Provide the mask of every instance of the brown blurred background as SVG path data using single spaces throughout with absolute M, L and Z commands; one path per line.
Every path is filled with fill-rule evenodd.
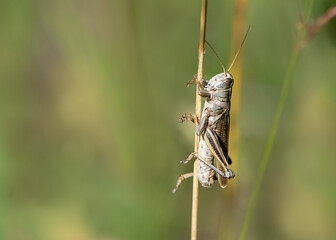
M 0 5 L 0 215 L 1 223 L 0 240 L 78 240 L 189 239 L 191 211 L 191 181 L 186 180 L 176 194 L 170 193 L 181 173 L 192 171 L 192 164 L 180 165 L 193 149 L 193 124 L 178 124 L 179 115 L 194 111 L 194 86 L 186 89 L 185 84 L 196 74 L 199 30 L 200 1 L 108 0 L 41 1 L 37 0 L 1 0 Z M 332 20 L 303 50 L 298 60 L 285 108 L 246 239 L 290 239 L 297 240 L 336 239 L 336 190 L 335 186 L 336 154 L 336 21 Z M 199 211 L 199 239 L 238 239 L 274 115 L 288 62 L 293 46 L 298 19 L 304 8 L 305 0 L 287 1 L 249 1 L 242 17 L 246 25 L 241 32 L 242 37 L 250 24 L 251 30 L 240 58 L 244 60 L 237 82 L 241 82 L 239 117 L 236 121 L 238 151 L 234 167 L 237 176 L 225 191 L 216 186 L 211 189 L 200 188 Z M 209 1 L 207 37 L 228 67 L 234 46 L 241 44 L 232 42 L 235 3 L 231 1 Z M 208 50 L 205 56 L 204 78 L 208 79 L 221 71 L 218 59 Z M 336 2 L 332 0 L 321 0 L 314 3 L 311 16 L 317 18 Z

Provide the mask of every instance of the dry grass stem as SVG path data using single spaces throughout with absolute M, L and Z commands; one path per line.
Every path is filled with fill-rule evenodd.
M 201 97 L 198 93 L 202 82 L 203 74 L 204 51 L 206 24 L 207 4 L 207 0 L 202 0 L 201 12 L 200 29 L 200 39 L 198 55 L 198 66 L 196 83 L 196 116 L 200 119 L 202 107 Z M 191 234 L 191 240 L 197 240 L 197 226 L 198 204 L 198 189 L 197 166 L 197 161 L 195 161 L 194 164 L 193 190 L 192 199 L 192 211 Z M 198 152 L 199 138 L 195 133 L 195 137 L 194 152 Z

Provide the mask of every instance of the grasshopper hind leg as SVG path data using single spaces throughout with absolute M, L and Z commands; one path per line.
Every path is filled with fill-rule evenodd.
M 229 179 L 234 177 L 235 175 L 233 171 L 229 168 L 229 164 L 227 160 L 228 158 L 229 160 L 227 153 L 228 151 L 225 145 L 223 144 L 218 136 L 215 131 L 208 128 L 206 132 L 205 137 L 204 139 L 208 147 L 213 155 L 218 161 L 220 164 L 222 170 L 224 170 L 224 177 Z
M 177 183 L 175 187 L 172 191 L 174 193 L 177 191 L 183 181 L 188 178 L 193 177 L 194 173 L 192 171 L 191 173 L 187 173 L 182 175 L 178 178 Z
M 183 174 L 178 178 L 177 183 L 175 187 L 172 191 L 174 193 L 176 192 L 184 180 L 188 178 L 193 177 L 194 173 L 193 172 L 189 173 Z M 185 161 L 181 161 L 180 163 L 186 164 L 191 160 L 196 157 L 197 153 L 193 152 L 192 152 Z M 185 116 L 184 114 L 183 116 Z

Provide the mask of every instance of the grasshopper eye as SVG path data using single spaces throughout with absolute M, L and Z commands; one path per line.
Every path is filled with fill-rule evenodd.
M 227 78 L 226 80 L 225 78 L 224 84 L 226 87 L 227 88 L 231 88 L 232 87 L 234 82 L 233 79 L 234 78 Z
M 229 88 L 233 86 L 234 81 L 232 75 L 230 73 L 226 73 L 225 76 L 224 81 L 224 85 L 225 83 L 226 88 Z

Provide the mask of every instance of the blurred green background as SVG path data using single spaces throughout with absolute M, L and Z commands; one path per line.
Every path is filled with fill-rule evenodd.
M 53 1 L 1 0 L 0 5 L 0 225 L 0 239 L 19 240 L 61 240 L 189 239 L 190 229 L 192 180 L 186 180 L 176 194 L 170 193 L 181 173 L 192 171 L 192 164 L 180 165 L 193 149 L 194 127 L 191 123 L 178 124 L 180 114 L 194 112 L 195 85 L 186 89 L 185 84 L 196 74 L 199 37 L 200 1 L 111 0 L 65 0 Z M 336 239 L 336 190 L 335 186 L 336 154 L 336 21 L 332 20 L 309 44 L 300 55 L 273 149 L 246 239 Z M 200 188 L 199 205 L 199 239 L 238 239 L 273 119 L 289 58 L 293 48 L 297 22 L 305 4 L 303 0 L 287 1 L 248 1 L 246 10 L 245 23 L 252 26 L 240 59 L 244 59 L 242 78 L 235 80 L 242 82 L 240 110 L 237 121 L 239 132 L 239 152 L 234 169 L 237 176 L 226 190 L 222 190 L 216 185 L 210 189 Z M 235 1 L 210 0 L 208 8 L 207 37 L 228 67 L 230 60 Z M 208 50 L 205 55 L 204 78 L 208 79 L 221 71 L 218 59 Z M 314 3 L 311 16 L 316 19 L 334 4 L 335 0 L 321 0 Z

